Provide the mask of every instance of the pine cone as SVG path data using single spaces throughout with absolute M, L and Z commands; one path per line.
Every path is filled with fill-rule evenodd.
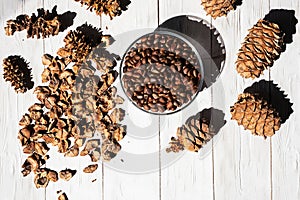
M 95 47 L 101 43 L 102 35 L 103 37 L 102 32 L 101 30 L 94 27 L 85 23 L 86 24 L 84 24 L 80 26 L 74 31 L 71 30 L 67 35 L 64 40 L 65 44 L 65 47 L 59 49 L 57 53 L 60 56 L 67 59 L 68 60 L 74 62 L 83 62 L 92 50 Z
M 101 16 L 102 14 L 109 15 L 111 19 L 112 19 L 117 16 L 121 15 L 122 11 L 127 9 L 127 5 L 131 2 L 130 1 L 123 6 L 121 0 L 76 0 L 74 1 L 79 2 L 83 5 L 89 6 L 86 8 L 91 11 L 95 11 L 97 15 Z M 122 0 L 124 1 L 126 0 Z
M 36 15 L 33 13 L 30 18 L 28 15 L 21 15 L 17 16 L 16 20 L 9 20 L 7 21 L 7 25 L 5 28 L 6 35 L 10 36 L 12 35 L 17 31 L 27 30 L 27 38 L 33 38 L 36 36 L 38 40 L 42 35 L 42 39 L 43 38 L 56 35 L 61 31 L 62 31 L 67 27 L 61 27 L 64 26 L 68 26 L 72 24 L 63 24 L 63 15 L 65 14 L 59 15 L 58 15 L 56 10 L 57 6 L 56 6 L 52 9 L 52 13 L 48 10 L 44 10 L 43 8 L 38 9 L 38 14 Z
M 5 27 L 5 31 L 6 35 L 10 36 L 14 34 L 17 31 L 22 31 L 26 29 L 27 29 L 28 25 L 30 22 L 30 17 L 27 15 L 20 15 L 16 17 L 16 20 L 12 20 L 12 19 L 7 21 L 7 26 Z
M 20 93 L 24 93 L 28 90 L 32 89 L 34 85 L 34 82 L 32 81 L 31 70 L 28 65 L 28 64 L 25 60 L 25 59 L 20 56 L 9 56 L 3 60 L 4 74 L 4 76 L 3 74 L 5 80 L 11 82 L 11 84 L 14 88 L 17 93 L 22 92 Z
M 226 16 L 229 11 L 236 9 L 237 4 L 237 0 L 202 0 L 202 1 L 201 5 L 205 7 L 204 8 L 207 13 L 207 15 L 211 15 L 215 20 L 217 17 Z
M 249 30 L 249 34 L 247 35 L 243 44 L 238 54 L 238 58 L 236 62 L 236 69 L 241 76 L 247 78 L 255 78 L 260 76 L 267 67 L 271 67 L 276 59 L 278 59 L 284 47 L 283 38 L 283 34 L 277 24 L 269 22 L 265 20 L 259 20 L 255 26 Z
M 243 125 L 245 129 L 249 130 L 255 135 L 266 137 L 270 137 L 274 135 L 275 131 L 279 130 L 281 123 L 281 119 L 277 111 L 270 105 L 269 105 L 267 101 L 257 95 L 248 93 L 244 93 L 238 96 L 238 101 L 231 108 L 232 119 L 237 121 L 239 125 Z
M 194 116 L 190 117 L 183 126 L 178 128 L 177 131 L 177 140 L 176 138 L 172 138 L 170 143 L 170 147 L 165 151 L 170 152 L 178 152 L 184 150 L 182 149 L 186 149 L 190 151 L 197 152 L 208 142 L 210 141 L 215 134 L 213 130 L 210 127 L 209 119 L 204 118 L 206 117 L 201 116 L 201 111 Z

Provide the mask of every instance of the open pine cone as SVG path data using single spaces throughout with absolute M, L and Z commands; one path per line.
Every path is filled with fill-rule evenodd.
M 16 31 L 20 31 L 27 30 L 27 38 L 33 38 L 36 36 L 38 39 L 42 37 L 43 38 L 56 35 L 60 32 L 64 30 L 66 25 L 72 25 L 70 24 L 63 24 L 63 15 L 65 14 L 59 15 L 56 10 L 58 6 L 56 6 L 52 9 L 52 13 L 48 10 L 44 10 L 43 8 L 37 9 L 38 13 L 37 15 L 33 13 L 31 17 L 27 15 L 19 15 L 15 20 L 11 20 L 13 19 L 7 21 L 7 26 L 5 27 L 5 31 L 6 35 L 10 36 L 14 34 Z
M 74 1 L 79 2 L 83 5 L 86 5 L 88 10 L 92 11 L 94 10 L 97 15 L 101 16 L 102 14 L 109 15 L 111 19 L 122 14 L 122 10 L 123 11 L 127 9 L 127 5 L 131 2 L 127 0 L 76 0 Z M 122 2 L 126 2 L 125 4 Z
M 205 7 L 204 8 L 207 13 L 207 15 L 211 15 L 215 20 L 217 17 L 226 16 L 228 12 L 235 9 L 238 4 L 237 3 L 238 0 L 202 0 L 202 1 L 201 5 Z
M 76 28 L 76 30 L 71 30 L 64 39 L 65 45 L 65 46 L 59 49 L 57 53 L 60 56 L 64 58 L 70 62 L 83 62 L 92 50 L 95 47 L 99 45 L 102 41 L 103 36 L 101 30 L 94 27 L 86 23 Z
M 194 116 L 190 117 L 183 126 L 179 127 L 176 134 L 178 138 L 171 138 L 170 146 L 171 147 L 167 148 L 167 152 L 177 152 L 181 151 L 185 149 L 190 151 L 197 152 L 208 142 L 210 141 L 215 134 L 215 133 L 210 127 L 209 119 L 205 119 L 207 118 L 201 116 L 201 111 Z
M 25 60 L 25 59 L 20 56 L 9 56 L 3 60 L 4 74 L 4 76 L 3 74 L 5 80 L 11 82 L 11 84 L 14 88 L 17 93 L 22 92 L 20 93 L 24 93 L 28 90 L 32 89 L 34 85 L 34 83 L 32 80 L 31 70 L 28 65 L 28 64 Z
M 255 78 L 260 76 L 266 68 L 273 66 L 274 60 L 278 59 L 284 47 L 283 38 L 283 34 L 278 25 L 274 23 L 269 22 L 265 20 L 259 20 L 255 26 L 250 29 L 248 34 L 245 39 L 243 44 L 238 53 L 238 58 L 236 62 L 236 69 L 239 74 L 243 77 L 248 78 Z
M 252 134 L 265 137 L 270 137 L 274 135 L 275 131 L 279 130 L 281 123 L 281 119 L 278 112 L 270 105 L 269 105 L 267 101 L 257 95 L 248 93 L 244 93 L 238 96 L 238 101 L 231 108 L 232 119 L 237 121 L 239 125 L 243 125 L 245 129 L 250 130 Z

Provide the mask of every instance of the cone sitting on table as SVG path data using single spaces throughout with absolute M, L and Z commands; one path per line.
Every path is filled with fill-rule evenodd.
M 243 125 L 245 129 L 250 130 L 253 135 L 262 136 L 265 138 L 273 136 L 277 130 L 279 130 L 281 123 L 281 119 L 278 112 L 264 99 L 257 94 L 245 93 L 238 96 L 238 101 L 232 106 L 230 111 L 232 116 L 232 119 L 237 121 L 239 125 Z
M 31 16 L 25 14 L 17 16 L 16 19 L 12 19 L 8 20 L 5 28 L 5 34 L 8 36 L 12 36 L 16 32 L 27 30 L 27 38 L 35 38 L 39 39 L 42 38 L 46 38 L 50 36 L 59 35 L 57 34 L 73 24 L 73 19 L 76 15 L 75 13 L 67 12 L 63 14 L 58 14 L 56 10 L 58 6 L 54 6 L 52 11 L 46 10 L 42 8 L 38 8 L 38 14 L 33 13 Z M 72 18 L 71 23 L 65 21 L 65 18 L 68 14 Z
M 181 127 L 177 129 L 177 139 L 173 137 L 172 139 L 171 137 L 170 148 L 167 149 L 167 152 L 178 152 L 184 150 L 184 149 L 195 152 L 198 152 L 200 148 L 208 142 L 210 141 L 214 134 L 209 132 L 209 125 L 206 119 L 201 119 L 196 116 L 198 115 L 191 117 L 186 123 L 186 124 Z
M 224 119 L 224 114 L 222 111 L 212 108 L 206 109 L 187 119 L 184 125 L 178 128 L 176 134 L 178 138 L 172 137 L 170 143 L 170 147 L 165 150 L 168 152 L 173 152 L 177 153 L 186 149 L 193 152 L 197 152 L 206 144 L 217 134 L 219 130 L 226 122 Z
M 11 84 L 14 88 L 17 93 L 24 93 L 28 90 L 32 89 L 34 85 L 34 83 L 32 80 L 31 70 L 28 65 L 28 64 L 25 60 L 25 59 L 20 56 L 9 56 L 3 60 L 3 64 L 4 72 L 3 76 L 5 80 L 11 82 Z
M 286 47 L 286 44 L 292 43 L 293 39 L 293 36 L 296 32 L 296 24 L 299 22 L 295 16 L 295 10 L 273 9 L 262 19 L 258 21 L 256 25 L 251 28 L 242 45 L 238 53 L 238 58 L 236 62 L 236 69 L 241 76 L 245 78 L 256 78 L 260 76 L 268 67 L 273 67 L 274 61 L 279 58 L 281 53 L 285 51 Z
M 260 19 L 254 27 L 250 29 L 248 34 L 245 39 L 238 53 L 238 58 L 236 62 L 236 70 L 242 77 L 247 78 L 256 78 L 260 76 L 266 68 L 273 66 L 274 61 L 279 58 L 281 53 L 283 50 L 285 45 L 283 41 L 283 37 L 284 35 L 277 24 Z
M 207 13 L 207 15 L 211 15 L 215 20 L 217 17 L 226 16 L 231 10 L 235 10 L 237 5 L 241 5 L 240 4 L 238 0 L 202 0 L 202 1 L 201 5 L 205 7 L 204 8 Z
M 57 53 L 60 56 L 65 59 L 67 63 L 72 62 L 82 63 L 87 57 L 89 55 L 93 48 L 97 47 L 102 41 L 103 35 L 101 30 L 86 23 L 82 25 L 77 27 L 76 30 L 70 30 L 64 39 L 65 45 L 65 46 L 59 49 Z

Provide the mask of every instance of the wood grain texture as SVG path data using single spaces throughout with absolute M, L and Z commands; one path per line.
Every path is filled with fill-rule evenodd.
M 158 163 L 159 159 L 158 156 L 152 160 L 154 167 L 152 171 L 141 175 L 135 174 L 135 171 L 130 170 L 126 170 L 126 167 L 122 168 L 123 164 L 125 167 L 127 163 L 133 163 L 138 168 L 143 165 L 145 161 L 143 159 L 131 160 L 132 159 L 120 156 L 115 157 L 115 162 L 118 162 L 118 170 L 122 170 L 123 172 L 118 172 L 114 169 L 108 166 L 104 165 L 104 194 L 103 196 L 105 200 L 117 200 L 121 199 L 128 200 L 151 199 L 159 199 L 159 182 Z M 147 33 L 148 28 L 152 29 L 156 27 L 158 23 L 157 14 L 158 11 L 157 2 L 153 0 L 145 0 L 141 1 L 132 1 L 127 10 L 120 16 L 110 20 L 108 16 L 102 16 L 102 25 L 104 32 L 111 35 L 116 38 L 118 45 L 121 45 L 120 49 L 116 51 L 118 53 L 124 51 L 135 39 L 141 35 L 136 33 Z M 140 133 L 134 133 L 135 130 L 131 127 L 127 127 L 127 136 L 120 143 L 122 146 L 122 151 L 131 155 L 138 154 L 147 156 L 148 154 L 157 152 L 159 148 L 158 144 L 159 140 L 157 135 L 159 126 L 154 124 L 152 128 L 153 133 L 146 128 L 141 127 L 140 131 L 151 134 L 156 133 L 156 134 L 148 140 L 133 137 L 132 135 L 137 135 Z M 126 117 L 132 119 L 133 122 L 138 121 L 141 123 L 150 124 L 158 121 L 158 117 L 154 117 L 150 122 L 150 114 L 143 114 L 143 112 L 136 108 L 123 105 L 122 108 L 127 111 Z M 141 115 L 145 118 L 143 119 L 139 119 Z M 137 34 L 136 38 L 132 37 Z M 125 101 L 129 101 L 126 97 Z M 133 167 L 129 169 L 135 169 Z
M 108 166 L 101 167 L 93 174 L 88 175 L 82 173 L 82 169 L 90 163 L 89 158 L 65 158 L 53 149 L 50 153 L 51 158 L 47 163 L 47 167 L 60 171 L 66 167 L 78 170 L 77 174 L 69 182 L 59 181 L 55 183 L 50 183 L 46 190 L 35 188 L 32 174 L 24 179 L 20 173 L 25 157 L 17 139 L 18 122 L 21 117 L 33 103 L 37 101 L 32 89 L 25 94 L 16 94 L 9 84 L 2 79 L 0 83 L 0 132 L 1 136 L 0 145 L 0 183 L 1 199 L 6 200 L 50 200 L 57 199 L 56 190 L 63 190 L 71 200 L 88 199 L 115 200 L 176 200 L 183 199 L 230 200 L 296 200 L 300 199 L 300 138 L 299 134 L 300 96 L 298 89 L 300 85 L 299 77 L 300 73 L 300 44 L 299 23 L 293 42 L 275 63 L 271 70 L 265 72 L 264 76 L 254 80 L 245 80 L 236 73 L 235 66 L 236 54 L 248 30 L 271 9 L 278 8 L 292 9 L 296 11 L 296 17 L 300 20 L 300 0 L 257 0 L 253 1 L 247 0 L 233 12 L 224 17 L 213 20 L 207 16 L 200 4 L 200 0 L 142 0 L 132 0 L 128 10 L 112 21 L 106 16 L 100 17 L 89 11 L 73 0 L 2 0 L 0 4 L 0 39 L 1 43 L 0 54 L 0 60 L 10 55 L 21 55 L 30 62 L 33 72 L 35 86 L 41 84 L 41 73 L 43 69 L 41 62 L 41 56 L 45 53 L 55 55 L 58 48 L 63 46 L 63 39 L 69 30 L 87 22 L 118 38 L 133 30 L 147 28 L 154 28 L 165 20 L 178 15 L 187 14 L 198 16 L 212 22 L 224 39 L 227 54 L 224 69 L 216 83 L 208 89 L 200 93 L 193 105 L 184 112 L 160 118 L 160 127 L 154 127 L 156 131 L 160 130 L 160 134 L 148 140 L 135 139 L 130 131 L 122 143 L 122 151 L 132 153 L 137 151 L 141 153 L 157 152 L 161 150 L 161 156 L 157 153 L 153 172 L 140 175 L 130 173 L 118 172 Z M 265 140 L 251 135 L 230 118 L 229 108 L 237 99 L 238 94 L 242 93 L 245 88 L 262 79 L 275 81 L 291 100 L 294 112 L 272 139 Z M 214 140 L 198 154 L 186 153 L 170 166 L 158 167 L 165 163 L 164 150 L 171 136 L 176 135 L 176 128 L 182 124 L 188 116 L 211 106 L 221 109 L 225 112 L 227 122 Z M 31 14 L 41 7 L 51 9 L 54 5 L 58 6 L 58 12 L 62 13 L 69 10 L 77 13 L 73 26 L 57 36 L 42 40 L 26 39 L 26 33 L 18 33 L 10 37 L 6 36 L 3 29 L 7 20 L 23 13 Z M 125 116 L 146 124 L 151 122 L 149 117 L 135 111 Z M 126 166 L 126 158 L 116 156 L 116 162 L 123 160 L 122 164 Z M 143 163 L 136 161 L 137 166 Z M 4 74 L 1 66 L 0 73 Z
M 24 154 L 17 138 L 17 134 L 19 129 L 18 123 L 24 113 L 27 112 L 28 107 L 34 102 L 33 90 L 28 91 L 26 94 L 19 94 L 17 95 L 10 85 L 2 79 L 0 82 L 1 86 L 1 112 L 0 127 L 2 139 L 0 143 L 1 170 L 0 187 L 3 192 L 3 199 L 7 200 L 14 199 L 45 199 L 45 189 L 37 190 L 33 183 L 33 176 L 31 175 L 25 178 L 22 177 L 21 170 L 21 166 L 26 158 Z M 0 49 L 1 60 L 10 55 L 21 55 L 28 61 L 33 73 L 33 79 L 36 84 L 39 80 L 39 75 L 43 69 L 39 65 L 39 61 L 37 58 L 41 56 L 43 47 L 43 40 L 26 39 L 26 33 L 17 33 L 13 36 L 9 37 L 5 35 L 3 27 L 6 25 L 6 20 L 14 18 L 18 15 L 24 13 L 30 13 L 35 12 L 37 8 L 43 7 L 43 1 L 40 0 L 32 2 L 22 1 L 17 0 L 15 1 L 1 1 L 1 28 L 0 32 L 1 42 L 1 51 Z M 29 191 L 26 195 L 22 191 Z M 3 74 L 3 69 L 1 66 L 1 74 Z
M 210 146 L 205 150 L 207 155 L 200 159 L 197 153 L 186 153 L 181 157 L 175 163 L 164 169 L 162 169 L 161 178 L 161 199 L 168 200 L 191 199 L 198 197 L 202 199 L 213 199 L 213 173 L 211 147 Z M 212 107 L 212 102 L 211 89 L 205 89 L 204 91 L 200 92 L 192 104 L 181 112 L 168 116 L 161 116 L 161 120 L 167 121 L 167 128 L 161 130 L 161 150 L 164 154 L 167 147 L 171 137 L 176 135 L 177 127 L 182 126 L 189 116 L 194 115 L 204 109 Z M 200 1 L 196 0 L 191 0 L 188 4 L 183 0 L 165 0 L 160 2 L 160 12 L 159 14 L 161 23 L 173 17 L 183 15 L 190 15 L 199 17 L 210 21 L 210 19 L 201 8 Z M 162 163 L 169 157 L 167 156 L 162 156 Z
M 300 177 L 299 164 L 300 147 L 299 143 L 300 139 L 298 134 L 300 126 L 299 123 L 299 107 L 300 95 L 297 91 L 300 85 L 299 76 L 300 72 L 299 63 L 300 50 L 299 45 L 300 45 L 299 22 L 296 27 L 298 32 L 293 37 L 293 43 L 287 45 L 286 51 L 281 55 L 280 59 L 276 61 L 274 65 L 271 69 L 271 80 L 281 88 L 293 104 L 292 108 L 294 111 L 286 122 L 282 126 L 276 135 L 272 139 L 272 150 L 273 192 L 273 199 L 276 200 L 300 199 L 299 184 Z M 295 10 L 295 14 L 296 18 L 300 19 L 300 2 L 291 0 L 284 1 L 274 0 L 270 0 L 270 9 L 284 9 Z
M 270 179 L 270 158 L 269 141 L 252 135 L 249 131 L 245 131 L 243 127 L 238 127 L 237 122 L 230 120 L 231 116 L 229 112 L 229 107 L 234 104 L 237 100 L 238 95 L 242 93 L 245 88 L 249 86 L 255 81 L 262 79 L 269 79 L 267 69 L 262 77 L 256 80 L 247 80 L 242 78 L 236 71 L 235 66 L 235 62 L 237 58 L 236 54 L 248 32 L 253 25 L 268 12 L 269 4 L 265 1 L 243 1 L 242 6 L 239 6 L 235 12 L 229 13 L 227 18 L 221 18 L 212 22 L 224 37 L 227 55 L 227 59 L 224 71 L 221 77 L 224 87 L 226 112 L 228 123 L 223 129 L 224 133 L 220 142 L 216 147 L 215 151 L 215 177 L 216 199 L 270 199 L 271 188 Z M 213 92 L 217 94 L 218 90 Z

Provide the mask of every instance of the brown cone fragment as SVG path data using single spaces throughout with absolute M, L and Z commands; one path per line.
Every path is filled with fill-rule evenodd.
M 111 36 L 102 36 L 101 31 L 86 24 L 79 27 L 72 33 L 79 35 L 77 39 L 67 36 L 65 47 L 60 49 L 62 58 L 57 56 L 52 56 L 48 54 L 43 55 L 42 59 L 42 63 L 45 67 L 42 75 L 42 82 L 48 84 L 44 86 L 39 86 L 35 88 L 34 92 L 40 102 L 36 103 L 29 107 L 28 113 L 24 114 L 18 125 L 23 126 L 17 135 L 23 148 L 23 152 L 30 155 L 23 164 L 23 175 L 26 176 L 33 171 L 35 178 L 35 183 L 38 188 L 47 186 L 50 180 L 57 181 L 57 173 L 42 168 L 49 156 L 47 155 L 50 146 L 55 146 L 59 153 L 63 153 L 65 157 L 90 156 L 92 162 L 97 162 L 101 159 L 109 160 L 113 158 L 121 148 L 119 142 L 126 134 L 126 126 L 119 124 L 125 118 L 125 111 L 115 107 L 124 102 L 123 98 L 117 95 L 117 89 L 113 85 L 118 76 L 118 72 L 113 68 L 117 66 L 118 56 L 103 49 L 113 42 Z M 59 173 L 59 178 L 68 181 L 74 176 L 76 170 L 65 169 Z M 87 173 L 92 173 L 97 169 L 98 165 L 91 165 L 83 171 Z M 86 58 L 85 56 L 97 45 L 100 50 L 94 52 Z M 99 67 L 100 75 L 96 74 Z M 76 63 L 70 67 L 72 61 Z M 79 52 L 86 48 L 87 51 Z
M 98 166 L 98 164 L 92 164 L 94 165 L 90 165 L 84 168 L 83 171 L 85 173 L 92 173 L 97 170 Z
M 250 130 L 252 134 L 265 137 L 264 138 L 273 136 L 277 130 L 279 130 L 281 123 L 281 119 L 278 112 L 277 113 L 273 107 L 269 105 L 267 101 L 261 98 L 257 95 L 255 95 L 248 93 L 244 93 L 238 96 L 238 101 L 231 108 L 232 119 L 237 121 L 239 125 L 243 125 L 246 130 Z
M 215 20 L 217 17 L 226 16 L 231 10 L 235 10 L 237 3 L 236 5 L 237 0 L 202 0 L 202 2 L 201 4 L 204 8 L 207 13 L 207 15 L 211 15 Z
M 247 78 L 256 78 L 260 76 L 268 67 L 272 67 L 275 60 L 279 58 L 284 46 L 283 39 L 283 34 L 277 24 L 260 19 L 254 27 L 250 29 L 248 34 L 244 40 L 243 44 L 238 53 L 238 58 L 236 62 L 236 70 L 242 77 Z
M 31 171 L 36 172 L 41 166 L 45 164 L 45 159 L 40 155 L 36 153 L 31 154 L 33 155 L 28 156 L 28 157 L 25 161 L 22 166 L 23 170 L 22 171 L 23 176 L 27 176 Z
M 43 188 L 47 187 L 47 186 L 49 182 L 50 181 L 54 182 L 58 181 L 58 175 L 56 171 L 46 168 L 40 168 L 42 169 L 38 169 L 35 175 L 34 182 L 36 186 L 36 188 Z
M 3 68 L 4 72 L 3 76 L 5 80 L 11 82 L 11 86 L 14 87 L 15 91 L 18 93 L 24 93 L 28 90 L 32 89 L 34 85 L 34 83 L 32 80 L 31 70 L 28 65 L 28 64 L 25 60 L 25 59 L 20 56 L 19 56 L 13 55 L 15 56 L 10 56 L 4 59 L 3 62 Z
M 109 161 L 117 155 L 117 154 L 121 149 L 121 145 L 115 140 L 104 140 L 103 144 L 102 142 L 101 150 L 102 160 L 105 161 Z
M 76 170 L 66 169 L 59 172 L 59 178 L 63 180 L 68 181 L 75 175 L 77 171 Z

